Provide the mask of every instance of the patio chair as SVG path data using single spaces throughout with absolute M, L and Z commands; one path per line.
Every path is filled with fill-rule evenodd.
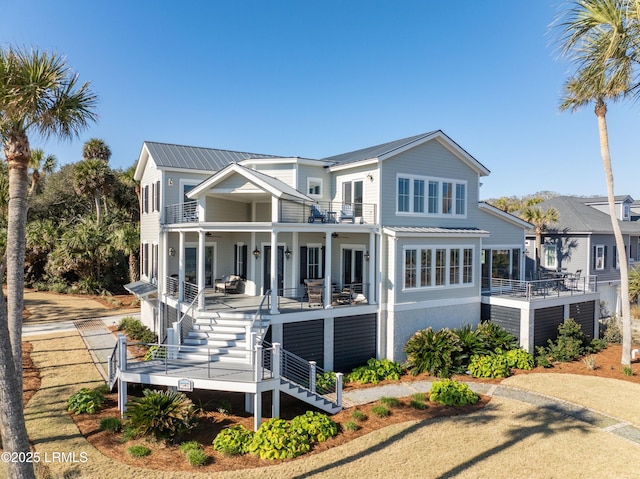
M 574 274 L 569 277 L 569 281 L 570 289 L 573 290 L 577 290 L 578 288 L 581 275 L 582 271 L 580 268 L 579 270 L 577 270 L 575 274 Z
M 345 221 L 351 221 L 351 223 L 355 223 L 355 218 L 354 214 L 353 205 L 349 204 L 343 204 L 341 209 L 340 216 L 340 222 Z
M 215 281 L 214 292 L 222 292 L 226 295 L 230 293 L 234 293 L 238 292 L 241 284 L 241 277 L 237 275 L 226 275 L 221 278 Z
M 323 224 L 324 223 L 328 220 L 326 218 L 326 214 L 318 205 L 312 204 L 310 206 L 310 213 L 308 219 L 309 224 L 310 223 L 314 223 L 316 220 L 320 220 Z
M 307 291 L 308 305 L 310 307 L 315 304 L 323 305 L 323 295 L 324 279 L 305 279 L 304 282 L 306 286 Z

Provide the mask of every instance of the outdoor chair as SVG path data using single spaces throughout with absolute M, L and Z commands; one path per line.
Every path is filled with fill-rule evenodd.
M 306 286 L 307 292 L 308 304 L 310 308 L 314 304 L 323 305 L 323 297 L 324 279 L 305 279 L 304 282 Z
M 314 223 L 316 220 L 320 220 L 323 224 L 324 223 L 328 220 L 326 218 L 326 214 L 318 205 L 312 204 L 310 206 L 310 213 L 308 219 L 309 224 L 310 223 Z
M 351 221 L 351 223 L 355 223 L 355 218 L 353 209 L 353 205 L 349 204 L 343 204 L 341 209 L 340 216 L 340 222 L 345 221 Z
M 226 275 L 221 278 L 215 281 L 214 292 L 223 292 L 225 295 L 230 293 L 234 293 L 238 292 L 241 284 L 241 277 L 237 275 Z

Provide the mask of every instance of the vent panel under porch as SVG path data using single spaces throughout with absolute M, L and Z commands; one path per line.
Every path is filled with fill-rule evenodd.
M 520 309 L 496 305 L 482 304 L 482 321 L 491 321 L 491 322 L 498 325 L 514 336 L 516 339 L 520 340 Z
M 282 348 L 308 361 L 315 361 L 320 368 L 324 368 L 324 319 L 292 323 L 287 323 L 283 325 L 283 343 Z
M 363 315 L 344 317 L 335 319 L 334 328 L 334 370 L 345 373 L 349 372 L 356 367 L 363 365 L 370 359 L 376 357 L 376 330 L 377 318 L 376 314 Z
M 534 346 L 546 346 L 548 339 L 555 340 L 558 333 L 558 326 L 564 322 L 564 310 L 563 306 L 556 306 L 552 307 L 539 309 L 535 311 L 534 324 Z
M 577 323 L 581 325 L 582 330 L 589 339 L 593 339 L 594 335 L 594 326 L 595 304 L 592 300 L 588 302 L 571 304 L 570 309 L 570 317 L 574 319 Z

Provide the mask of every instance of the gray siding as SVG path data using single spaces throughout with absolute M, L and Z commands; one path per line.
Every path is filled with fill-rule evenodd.
M 208 222 L 246 222 L 251 221 L 251 204 L 242 202 L 238 202 L 219 198 L 207 197 L 206 200 L 206 207 L 205 220 Z
M 572 318 L 579 324 L 580 324 L 583 331 L 589 339 L 593 339 L 594 335 L 594 325 L 595 303 L 593 300 L 588 302 L 576 303 L 570 305 L 570 318 Z
M 564 322 L 564 307 L 561 306 L 552 307 L 535 310 L 534 325 L 534 346 L 547 346 L 547 339 L 555 340 L 558 333 L 558 326 Z
M 476 226 L 483 230 L 491 232 L 488 237 L 483 238 L 483 247 L 498 246 L 510 246 L 524 248 L 524 228 L 479 209 L 479 221 Z
M 479 196 L 478 187 L 479 179 L 478 174 L 437 140 L 433 140 L 389 159 L 384 161 L 381 166 L 381 176 L 380 180 L 382 203 L 380 207 L 381 220 L 382 224 L 390 226 L 424 226 L 426 220 L 431 226 L 454 227 L 463 227 L 476 226 L 479 222 L 479 215 L 477 205 Z M 467 217 L 440 216 L 396 215 L 397 197 L 397 173 L 425 176 L 462 181 L 466 181 L 467 209 Z
M 376 314 L 353 316 L 335 319 L 334 328 L 334 370 L 341 372 L 348 372 L 357 367 L 365 364 L 371 358 L 376 358 Z
M 274 177 L 292 187 L 296 189 L 295 174 L 295 167 L 293 163 L 286 163 L 288 164 L 264 165 L 258 165 L 255 169 L 267 175 Z
M 288 351 L 308 361 L 316 361 L 317 365 L 322 368 L 324 367 L 324 319 L 294 323 L 287 323 L 283 325 L 283 348 Z
M 322 180 L 321 201 L 327 201 L 331 199 L 331 184 L 332 180 L 323 167 L 316 167 L 309 165 L 298 165 L 298 176 L 296 189 L 304 194 L 308 194 L 307 187 L 307 178 L 316 178 Z
M 514 336 L 519 342 L 520 338 L 520 319 L 521 313 L 520 309 L 496 305 L 482 304 L 482 321 L 489 321 L 501 327 Z

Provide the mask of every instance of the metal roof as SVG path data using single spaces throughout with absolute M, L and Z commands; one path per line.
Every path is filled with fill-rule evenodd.
M 217 171 L 222 169 L 229 164 L 249 159 L 272 159 L 281 157 L 277 156 L 243 152 L 197 147 L 170 144 L 153 142 L 146 141 L 145 144 L 151 156 L 158 167 L 178 168 L 194 170 Z
M 486 235 L 490 234 L 488 231 L 477 228 L 458 228 L 436 227 L 418 227 L 400 226 L 398 227 L 385 227 L 384 229 L 392 233 L 401 235 L 404 234 L 423 234 L 454 235 L 462 234 L 465 235 Z

